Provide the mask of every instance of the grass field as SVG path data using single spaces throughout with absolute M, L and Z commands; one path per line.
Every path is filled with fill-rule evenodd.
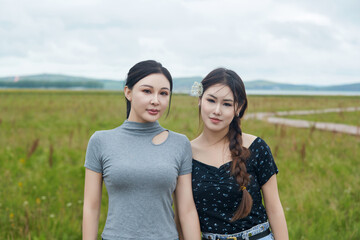
M 356 111 L 358 112 L 349 112 L 329 113 L 320 114 L 306 115 L 300 115 L 284 116 L 285 118 L 300 119 L 309 121 L 322 122 L 329 122 L 331 119 L 331 122 L 335 123 L 339 123 L 357 126 L 360 126 L 360 111 Z
M 116 128 L 125 120 L 125 101 L 123 95 L 118 92 L 86 91 L 34 91 L 0 90 L 0 239 L 81 239 L 82 206 L 84 181 L 84 160 L 87 143 L 91 135 L 97 130 Z M 360 137 L 311 129 L 301 129 L 279 126 L 256 120 L 248 120 L 241 123 L 244 131 L 264 138 L 271 148 L 280 171 L 278 177 L 279 189 L 288 224 L 290 239 L 360 239 Z M 359 106 L 360 97 L 249 96 L 249 112 L 265 112 Z M 185 134 L 192 140 L 199 132 L 196 98 L 183 95 L 174 95 L 170 115 L 159 121 L 164 127 Z M 107 195 L 105 190 L 103 196 L 99 235 L 104 225 L 107 209 Z M 325 114 L 326 121 L 333 122 L 343 121 L 335 114 Z M 344 119 L 358 119 L 358 113 L 344 113 Z

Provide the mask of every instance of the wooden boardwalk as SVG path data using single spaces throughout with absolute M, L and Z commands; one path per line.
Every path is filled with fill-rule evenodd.
M 285 125 L 293 127 L 304 128 L 312 128 L 329 131 L 335 132 L 339 132 L 354 135 L 360 135 L 360 126 L 355 126 L 351 125 L 334 123 L 328 122 L 316 122 L 304 120 L 292 119 L 278 117 L 281 116 L 299 115 L 318 114 L 336 112 L 347 112 L 360 111 L 360 107 L 349 107 L 347 108 L 336 108 L 317 110 L 301 110 L 293 111 L 271 112 L 263 112 L 248 114 L 245 117 L 245 119 L 254 119 L 263 120 L 274 124 Z

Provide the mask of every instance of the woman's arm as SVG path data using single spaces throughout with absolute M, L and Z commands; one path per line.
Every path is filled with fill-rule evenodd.
M 179 240 L 184 240 L 184 238 L 182 234 L 182 231 L 179 218 L 177 211 L 178 208 L 175 195 L 174 193 L 173 198 L 175 214 L 174 218 L 176 225 L 177 230 L 179 235 Z
M 266 211 L 270 223 L 271 229 L 273 233 L 276 240 L 287 240 L 289 239 L 286 221 L 284 213 L 281 202 L 279 197 L 277 185 L 276 174 L 274 174 L 262 187 L 262 191 L 264 199 Z
M 83 212 L 83 224 L 82 228 L 83 236 L 83 240 L 96 240 L 98 233 L 98 226 L 100 214 L 101 199 L 102 193 L 102 174 L 93 171 L 86 168 L 85 179 L 84 199 Z
M 191 174 L 185 174 L 187 175 L 182 175 L 178 177 L 177 185 L 175 192 L 175 202 L 176 212 L 181 226 L 179 235 L 182 235 L 183 239 L 188 240 L 200 240 L 201 238 L 199 219 L 193 198 L 191 180 Z

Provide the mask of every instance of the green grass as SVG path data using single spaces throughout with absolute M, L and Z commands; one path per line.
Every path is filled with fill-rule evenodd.
M 337 108 L 354 107 L 359 106 L 359 96 L 249 96 L 249 112 L 274 112 L 278 111 L 299 110 L 325 109 L 326 108 Z
M 87 143 L 91 135 L 97 130 L 115 128 L 125 120 L 125 101 L 122 93 L 99 91 L 34 91 L 0 90 L 0 239 L 81 239 L 82 208 L 84 181 L 84 160 Z M 279 190 L 286 216 L 291 239 L 360 239 L 360 151 L 360 137 L 314 130 L 283 127 L 256 120 L 247 120 L 242 123 L 243 131 L 264 138 L 271 148 L 280 171 L 278 177 Z M 249 112 L 316 109 L 357 106 L 360 97 L 319 97 L 249 96 Z M 169 116 L 160 120 L 164 127 L 185 134 L 191 139 L 199 134 L 197 98 L 182 95 L 174 95 Z M 102 211 L 100 219 L 99 237 L 105 222 L 107 207 L 107 193 L 103 191 Z M 359 113 L 344 113 L 346 119 L 350 118 Z M 336 117 L 331 115 L 330 119 L 335 121 Z
M 360 126 L 360 111 L 355 111 L 357 112 L 349 112 L 329 113 L 325 113 L 309 115 L 298 115 L 284 116 L 285 118 L 298 119 L 319 122 L 326 122 L 339 123 L 351 125 Z

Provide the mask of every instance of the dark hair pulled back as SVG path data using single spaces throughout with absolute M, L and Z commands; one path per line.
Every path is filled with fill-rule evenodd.
M 244 84 L 242 80 L 234 71 L 223 68 L 217 68 L 209 73 L 202 81 L 203 91 L 204 92 L 210 87 L 216 84 L 221 84 L 229 87 L 233 93 L 234 99 L 234 109 L 235 115 L 229 126 L 229 130 L 227 135 L 229 142 L 229 149 L 231 153 L 232 162 L 231 167 L 231 173 L 235 178 L 243 194 L 241 201 L 231 221 L 234 221 L 247 216 L 251 211 L 253 200 L 246 188 L 250 182 L 250 176 L 247 172 L 246 161 L 250 154 L 250 152 L 247 148 L 243 147 L 242 139 L 241 120 L 247 108 L 248 103 Z M 238 116 L 236 113 L 240 110 Z
M 125 84 L 129 89 L 132 89 L 134 85 L 142 79 L 146 77 L 151 74 L 154 74 L 159 73 L 164 75 L 168 80 L 170 84 L 170 98 L 169 102 L 168 113 L 166 114 L 169 114 L 171 103 L 171 99 L 173 86 L 173 82 L 172 77 L 169 71 L 158 62 L 153 60 L 145 60 L 147 61 L 142 61 L 136 64 L 129 70 Z M 126 99 L 127 109 L 127 117 L 128 119 L 130 113 L 131 107 L 131 103 L 128 99 L 124 98 Z

